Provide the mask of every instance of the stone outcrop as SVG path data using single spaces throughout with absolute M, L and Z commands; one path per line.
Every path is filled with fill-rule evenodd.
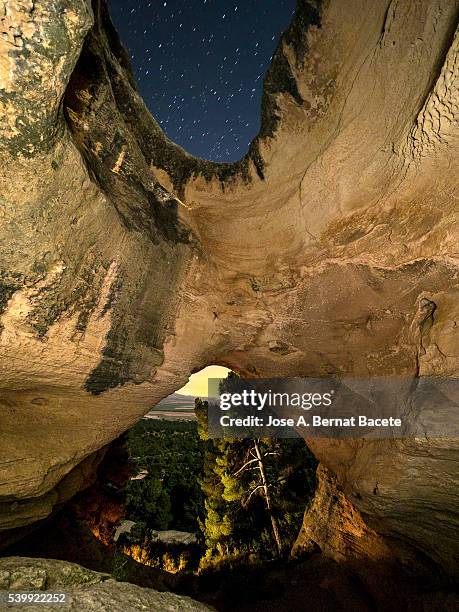
M 317 487 L 314 499 L 305 512 L 302 527 L 292 550 L 292 557 L 298 557 L 320 551 L 328 558 L 332 559 L 349 570 L 363 582 L 367 590 L 383 609 L 405 609 L 408 602 L 413 602 L 417 593 L 410 590 L 412 564 L 406 558 L 404 565 L 398 561 L 388 543 L 365 523 L 361 514 L 345 495 L 335 475 L 321 464 L 317 470 Z M 430 583 L 438 598 L 440 598 L 438 587 L 429 572 L 432 568 L 421 567 L 419 561 L 415 559 L 414 564 L 418 577 L 423 571 L 424 587 Z M 400 594 L 400 582 L 404 583 L 404 594 Z M 424 598 L 424 604 L 428 604 L 428 598 Z M 424 588 L 424 596 L 428 589 Z
M 0 590 L 15 592 L 40 591 L 66 594 L 66 608 L 70 610 L 116 612 L 123 610 L 141 611 L 148 610 L 158 610 L 170 612 L 205 612 L 213 609 L 188 597 L 141 587 L 123 582 L 116 582 L 109 575 L 92 571 L 73 563 L 48 559 L 32 559 L 17 557 L 7 557 L 0 560 Z M 20 608 L 26 612 L 36 610 L 37 604 L 21 604 Z M 50 612 L 56 609 L 56 603 L 50 605 L 40 604 L 39 608 Z M 2 610 L 16 609 L 18 604 L 8 604 L 2 600 Z
M 360 514 L 349 500 L 345 496 L 339 486 L 336 477 L 320 464 L 317 471 L 317 487 L 315 496 L 304 517 L 302 529 L 294 545 L 292 552 L 294 556 L 306 552 L 313 552 L 318 546 L 328 556 L 339 562 L 350 562 L 354 559 L 359 562 L 390 563 L 394 560 L 390 549 L 382 539 L 366 525 Z
M 144 106 L 132 78 L 127 57 L 110 22 L 104 1 L 0 0 L 0 497 L 0 524 L 5 529 L 27 525 L 49 513 L 59 501 L 54 492 L 86 460 L 146 413 L 152 405 L 183 385 L 190 373 L 215 362 L 249 376 L 459 376 L 457 279 L 458 109 L 458 6 L 456 0 L 329 0 L 299 1 L 296 15 L 280 42 L 265 80 L 261 130 L 244 159 L 234 164 L 218 164 L 196 159 L 168 140 Z M 403 560 L 416 558 L 452 574 L 457 573 L 457 439 L 393 441 L 311 441 L 318 459 L 337 477 L 339 486 L 371 530 L 383 536 L 395 555 Z

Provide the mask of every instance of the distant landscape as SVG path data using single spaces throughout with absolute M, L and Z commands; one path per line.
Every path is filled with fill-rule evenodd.
M 145 417 L 149 419 L 196 420 L 196 416 L 194 411 L 195 401 L 195 396 L 183 395 L 175 393 L 160 401 Z

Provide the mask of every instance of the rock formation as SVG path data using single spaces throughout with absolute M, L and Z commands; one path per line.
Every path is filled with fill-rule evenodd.
M 282 37 L 265 80 L 260 133 L 240 163 L 217 164 L 192 157 L 166 138 L 143 104 L 131 75 L 129 60 L 110 21 L 104 0 L 0 0 L 0 523 L 3 529 L 19 528 L 44 517 L 87 482 L 103 446 L 136 422 L 152 405 L 184 384 L 190 373 L 215 362 L 248 376 L 399 376 L 459 375 L 457 277 L 458 117 L 458 5 L 456 0 L 300 0 L 292 23 Z M 367 525 L 401 559 L 457 573 L 457 439 L 415 439 L 394 441 L 314 441 L 310 445 Z
M 15 557 L 0 558 L 0 589 L 20 592 L 43 591 L 66 594 L 66 606 L 72 610 L 115 612 L 122 610 L 138 611 L 149 610 L 162 610 L 170 612 L 207 612 L 213 609 L 188 597 L 139 587 L 125 582 L 116 582 L 107 574 L 95 572 L 69 562 L 47 559 L 26 559 Z M 56 609 L 56 603 L 39 604 L 40 609 L 50 612 Z M 22 604 L 20 608 L 26 612 L 36 610 L 37 604 Z M 16 609 L 18 604 L 7 605 L 2 601 L 2 609 Z

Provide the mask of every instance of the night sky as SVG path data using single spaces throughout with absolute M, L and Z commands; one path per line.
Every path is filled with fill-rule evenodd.
M 236 161 L 247 152 L 250 142 L 259 132 L 262 83 L 280 34 L 289 25 L 296 4 L 294 0 L 138 0 L 109 0 L 111 15 L 123 42 L 131 54 L 136 79 L 143 99 L 168 136 L 192 154 L 219 162 Z

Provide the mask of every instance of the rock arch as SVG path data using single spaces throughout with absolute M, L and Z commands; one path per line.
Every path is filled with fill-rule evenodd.
M 19 528 L 46 516 L 89 479 L 102 447 L 141 417 L 152 404 L 182 385 L 191 371 L 215 362 L 249 375 L 458 375 L 457 262 L 455 257 L 458 172 L 457 92 L 458 74 L 457 2 L 453 1 L 300 0 L 293 22 L 282 38 L 265 81 L 262 128 L 246 156 L 236 164 L 217 164 L 194 158 L 166 138 L 145 107 L 134 85 L 127 57 L 110 22 L 104 0 L 0 1 L 0 109 L 2 117 L 0 132 L 0 523 L 4 529 Z M 457 440 L 314 443 L 314 451 L 373 529 L 385 537 L 400 557 L 414 549 L 451 573 L 457 572 L 453 545 L 457 528 L 457 489 L 453 488 Z

